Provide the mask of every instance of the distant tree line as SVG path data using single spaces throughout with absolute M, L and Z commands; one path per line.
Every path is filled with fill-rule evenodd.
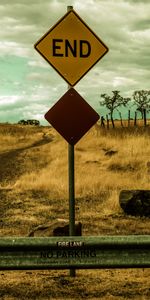
M 30 120 L 22 120 L 18 121 L 18 124 L 23 125 L 32 125 L 39 126 L 40 124 L 41 123 L 37 120 L 32 119 Z
M 136 105 L 135 120 L 136 121 L 137 110 L 138 111 L 142 114 L 141 115 L 142 119 L 144 119 L 144 123 L 146 126 L 146 112 L 150 112 L 150 90 L 142 90 L 134 91 L 134 92 L 131 99 L 130 97 L 125 98 L 120 95 L 120 91 L 116 90 L 112 92 L 112 96 L 111 96 L 107 94 L 101 94 L 100 96 L 101 98 L 99 102 L 100 106 L 104 106 L 107 108 L 108 112 L 106 116 L 107 121 L 107 125 L 108 125 L 109 117 L 110 115 L 110 118 L 113 128 L 115 127 L 114 120 L 114 111 L 117 110 L 120 116 L 121 123 L 122 125 L 122 116 L 120 111 L 119 110 L 120 107 L 127 107 L 130 102 L 132 101 L 132 106 Z M 102 115 L 101 124 L 103 127 L 104 125 L 104 119 Z M 128 123 L 130 120 L 130 110 L 128 110 Z

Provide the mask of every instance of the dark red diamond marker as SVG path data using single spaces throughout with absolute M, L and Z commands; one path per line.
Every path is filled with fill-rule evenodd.
M 71 88 L 60 98 L 60 100 L 45 114 L 45 118 L 64 138 L 69 144 L 74 145 L 78 142 L 85 133 L 98 121 L 99 117 L 98 113 L 79 95 L 75 89 Z

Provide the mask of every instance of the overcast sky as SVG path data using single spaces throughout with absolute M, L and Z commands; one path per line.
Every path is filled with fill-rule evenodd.
M 119 90 L 123 96 L 132 96 L 133 91 L 143 89 L 150 89 L 149 79 L 150 77 L 150 0 L 144 0 L 79 0 L 0 0 L 0 78 L 1 82 L 0 87 L 0 122 L 16 122 L 21 119 L 28 119 L 32 118 L 40 120 L 42 124 L 48 124 L 44 119 L 44 115 L 50 108 L 55 103 L 63 96 L 67 89 L 67 84 L 63 78 L 44 60 L 34 48 L 34 44 L 67 12 L 67 5 L 72 5 L 74 9 L 80 16 L 108 47 L 110 51 L 76 84 L 75 88 L 88 103 L 95 109 L 100 112 L 99 102 L 101 93 L 106 93 L 111 94 L 111 90 Z

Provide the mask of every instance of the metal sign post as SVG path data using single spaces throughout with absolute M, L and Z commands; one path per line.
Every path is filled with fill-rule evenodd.
M 68 156 L 69 168 L 68 172 L 69 176 L 69 235 L 71 236 L 75 236 L 75 188 L 74 163 L 74 145 L 72 145 L 68 144 Z M 70 275 L 71 277 L 75 277 L 75 269 L 70 269 Z
M 75 236 L 75 182 L 74 161 L 74 145 L 70 145 L 69 143 L 68 148 L 68 152 L 69 168 L 68 172 L 69 176 L 69 235 L 71 236 Z
M 71 236 L 75 236 L 75 176 L 74 159 L 74 145 L 68 144 L 68 164 L 69 188 L 69 235 Z M 70 275 L 71 277 L 75 277 L 76 275 L 75 269 L 70 269 Z M 67 12 L 72 10 L 73 8 L 73 6 L 67 6 Z M 68 83 L 68 91 L 71 87 Z

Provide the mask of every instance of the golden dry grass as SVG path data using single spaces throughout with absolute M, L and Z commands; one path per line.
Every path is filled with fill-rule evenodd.
M 150 150 L 150 128 L 137 127 L 112 129 L 108 130 L 95 126 L 75 145 L 75 183 L 76 205 L 76 220 L 83 222 L 83 235 L 138 234 L 150 234 L 149 218 L 126 216 L 120 208 L 118 199 L 119 193 L 122 189 L 149 189 L 150 175 L 147 164 L 150 160 L 149 156 Z M 12 125 L 0 125 L 0 166 L 1 170 L 0 177 L 0 232 L 1 236 L 15 235 L 20 236 L 25 236 L 38 225 L 46 223 L 54 223 L 60 219 L 68 220 L 68 145 L 51 127 L 39 127 Z M 136 270 L 86 270 L 78 271 L 75 279 L 68 277 L 68 271 L 0 272 L 0 299 L 10 300 L 17 299 L 84 299 L 121 300 L 125 299 L 146 300 L 150 299 L 149 281 L 150 277 L 150 271 L 142 269 Z M 109 151 L 115 151 L 114 155 L 108 155 Z
M 149 131 L 143 132 L 135 130 L 134 134 L 130 131 L 122 129 L 118 131 L 116 128 L 115 132 L 100 130 L 99 136 L 96 136 L 94 129 L 87 133 L 75 147 L 75 176 L 76 198 L 82 198 L 87 196 L 96 197 L 107 191 L 110 197 L 116 197 L 121 189 L 149 189 L 149 178 L 147 170 L 147 163 L 149 160 L 150 147 L 149 140 Z M 66 201 L 68 197 L 68 169 L 67 144 L 57 133 L 52 142 L 46 144 L 42 147 L 33 149 L 32 152 L 27 150 L 26 153 L 26 166 L 29 171 L 23 173 L 21 177 L 15 181 L 13 188 L 22 190 L 31 190 L 46 191 L 50 193 L 51 197 L 64 198 Z M 117 151 L 113 156 L 106 155 L 108 150 L 113 150 Z M 52 129 L 48 134 L 51 134 Z M 38 167 L 42 165 L 44 167 Z

